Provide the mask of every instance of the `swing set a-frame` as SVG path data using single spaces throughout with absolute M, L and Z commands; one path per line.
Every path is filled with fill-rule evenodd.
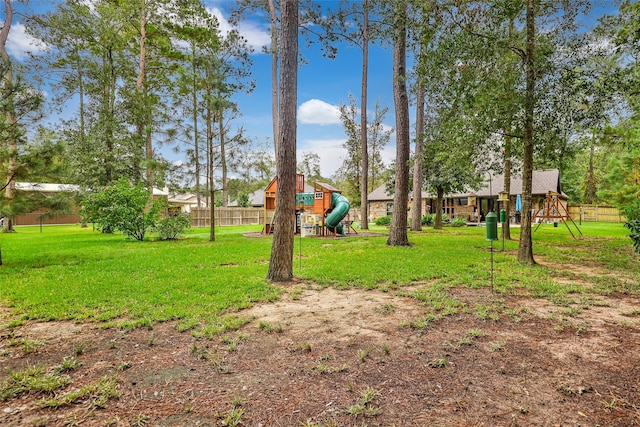
M 536 211 L 535 215 L 532 218 L 532 222 L 538 220 L 538 224 L 534 230 L 534 232 L 545 222 L 551 220 L 556 224 L 561 221 L 568 229 L 574 239 L 578 239 L 567 222 L 568 220 L 574 225 L 580 236 L 584 236 L 576 223 L 574 222 L 565 206 L 559 201 L 559 193 L 555 192 L 549 191 L 546 196 L 545 200 L 542 207 Z

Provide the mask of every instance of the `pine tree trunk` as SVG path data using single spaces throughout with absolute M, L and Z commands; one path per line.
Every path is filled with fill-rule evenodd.
M 423 176 L 422 145 L 424 129 L 424 116 L 425 96 L 422 84 L 419 82 L 417 86 L 416 115 L 416 134 L 414 155 L 413 176 L 413 196 L 411 212 L 412 219 L 411 230 L 416 231 L 422 231 L 422 184 Z
M 588 204 L 593 204 L 596 200 L 596 183 L 594 162 L 595 150 L 595 135 L 593 135 L 590 149 L 589 158 L 589 168 L 587 172 L 585 189 L 584 198 L 584 202 Z
M 193 75 L 192 100 L 192 116 L 194 133 L 193 137 L 194 147 L 194 157 L 196 196 L 197 207 L 201 208 L 200 181 L 200 158 L 199 160 L 200 151 L 198 135 L 198 110 L 197 87 L 196 50 L 195 41 L 191 43 L 192 50 L 192 71 Z
M 363 0 L 363 54 L 362 71 L 361 94 L 361 154 L 362 161 L 361 170 L 361 229 L 368 229 L 368 174 L 369 162 L 367 134 L 368 130 L 367 119 L 367 101 L 368 79 L 368 47 L 369 43 L 368 4 L 368 0 Z
M 2 81 L 2 85 L 3 91 L 2 95 L 5 100 L 6 110 L 3 112 L 5 116 L 7 132 L 5 136 L 5 140 L 0 142 L 6 144 L 8 159 L 7 175 L 5 183 L 0 188 L 4 187 L 4 196 L 10 203 L 15 197 L 15 175 L 17 171 L 18 164 L 17 159 L 18 152 L 16 136 L 17 121 L 13 104 L 13 83 L 12 64 L 6 49 L 6 45 L 9 33 L 12 23 L 12 8 L 9 0 L 5 0 L 5 7 L 6 11 L 5 20 L 0 31 L 0 52 L 1 68 L 3 72 Z M 3 225 L 3 232 L 14 232 L 13 219 L 12 215 L 6 215 Z
M 389 230 L 387 245 L 394 246 L 408 246 L 407 221 L 410 144 L 408 98 L 406 84 L 406 0 L 399 0 L 395 2 L 394 31 L 394 80 L 393 85 L 396 116 L 396 166 L 395 183 L 394 206 L 392 220 Z
M 105 170 L 104 185 L 111 184 L 114 178 L 115 148 L 115 140 L 113 119 L 115 115 L 116 85 L 116 76 L 113 51 L 113 47 L 109 47 L 105 53 L 104 62 L 109 73 L 109 77 L 105 80 L 103 105 L 106 111 L 102 120 L 106 121 L 105 138 L 106 151 L 105 158 Z
M 83 149 L 85 149 L 86 143 L 86 135 L 85 114 L 86 116 L 85 107 L 85 96 L 84 79 L 84 75 L 80 61 L 79 53 L 77 47 L 75 53 L 77 59 L 78 87 L 78 94 L 79 106 L 78 110 L 79 118 L 79 127 L 80 144 Z
M 273 281 L 290 281 L 293 277 L 293 259 L 295 216 L 296 162 L 297 79 L 298 61 L 298 0 L 283 0 L 281 4 L 281 15 L 280 56 L 281 60 L 280 85 L 279 135 L 276 144 L 276 171 L 277 183 L 274 222 L 275 229 L 267 279 Z
M 222 189 L 222 208 L 227 206 L 228 191 L 227 190 L 227 170 L 226 153 L 225 140 L 224 121 L 223 116 L 224 108 L 221 104 L 218 114 L 219 140 L 221 169 L 222 175 L 221 179 Z
M 512 144 L 511 137 L 506 137 L 505 141 L 504 152 L 504 184 L 503 191 L 510 195 L 511 171 L 511 150 Z M 510 199 L 508 198 L 503 207 L 506 210 L 507 220 L 503 225 L 502 233 L 505 240 L 511 240 L 510 227 Z
M 277 144 L 279 140 L 279 119 L 278 114 L 279 110 L 278 81 L 278 57 L 279 59 L 278 46 L 277 15 L 276 14 L 275 0 L 269 0 L 268 3 L 271 22 L 271 72 L 272 82 L 271 86 L 272 96 L 272 113 L 274 145 L 275 153 L 277 157 Z
M 518 261 L 525 264 L 534 265 L 535 261 L 533 256 L 532 239 L 532 183 L 533 161 L 534 135 L 535 82 L 535 63 L 534 59 L 535 37 L 535 27 L 534 0 L 527 0 L 526 23 L 526 59 L 525 63 L 526 73 L 524 140 L 523 172 L 522 216 L 518 255 Z
M 215 241 L 215 202 L 214 198 L 215 194 L 214 184 L 213 163 L 213 138 L 214 140 L 213 125 L 214 115 L 210 101 L 208 101 L 206 105 L 206 126 L 207 130 L 206 147 L 207 161 L 206 165 L 207 175 L 207 182 L 209 202 L 208 205 L 210 218 L 210 232 L 209 241 Z M 207 99 L 211 101 L 211 90 L 209 86 L 207 89 Z
M 139 68 L 136 85 L 136 89 L 141 101 L 137 107 L 142 110 L 136 112 L 139 116 L 136 129 L 136 133 L 142 142 L 144 140 L 146 165 L 145 170 L 145 180 L 151 194 L 153 187 L 153 170 L 152 166 L 153 154 L 150 130 L 144 130 L 151 125 L 145 120 L 149 116 L 146 111 L 146 75 L 146 40 L 147 20 L 146 10 L 147 12 L 146 0 L 143 0 L 140 13 L 140 36 L 139 43 L 140 47 L 139 58 Z
M 84 75 L 80 61 L 79 50 L 76 47 L 75 52 L 78 80 L 78 99 L 79 105 L 78 109 L 79 119 L 79 139 L 78 141 L 82 151 L 86 151 L 87 149 L 86 144 L 85 114 Z M 82 220 L 81 224 L 81 228 L 87 228 L 88 226 L 86 221 Z

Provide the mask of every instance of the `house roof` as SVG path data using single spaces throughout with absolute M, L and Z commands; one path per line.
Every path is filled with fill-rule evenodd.
M 557 169 L 551 169 L 547 170 L 537 170 L 533 171 L 532 180 L 532 195 L 545 195 L 549 192 L 555 192 L 562 195 L 559 172 Z M 468 195 L 475 195 L 481 197 L 488 197 L 491 195 L 497 195 L 504 187 L 504 175 L 494 175 L 491 180 L 491 188 L 489 180 L 485 180 L 481 187 L 478 191 L 473 191 L 464 194 L 448 195 L 448 197 L 454 197 Z M 522 194 L 522 186 L 523 184 L 521 175 L 512 175 L 510 185 L 509 195 L 513 195 Z
M 177 194 L 169 195 L 168 201 L 171 203 L 188 204 L 198 205 L 197 204 L 197 195 L 192 193 L 187 193 L 183 194 Z
M 561 188 L 559 170 L 557 169 L 551 169 L 547 170 L 537 170 L 533 171 L 532 180 L 532 195 L 545 195 L 549 192 L 555 192 L 566 198 Z M 503 190 L 504 184 L 504 175 L 493 175 L 491 179 L 485 180 L 477 191 L 471 190 L 464 192 L 452 194 L 446 194 L 445 197 L 449 197 L 456 198 L 472 196 L 483 197 L 497 197 L 498 193 Z M 386 185 L 383 184 L 371 192 L 368 197 L 368 201 L 385 201 L 393 199 L 393 194 L 387 194 L 386 189 Z M 522 175 L 512 175 L 511 178 L 509 194 L 513 196 L 522 193 Z M 435 196 L 423 191 L 422 198 L 434 198 Z
M 20 182 L 16 182 L 15 185 L 16 190 L 23 191 L 50 193 L 63 192 L 78 192 L 82 189 L 79 185 L 71 184 L 49 183 L 38 183 Z M 154 187 L 153 192 L 153 196 L 168 196 L 167 192 Z
M 44 183 L 36 183 L 20 182 L 16 182 L 15 185 L 16 190 L 24 191 L 39 192 L 53 193 L 62 192 L 76 192 L 80 191 L 80 186 L 71 184 Z
M 389 195 L 386 190 L 387 184 L 382 184 L 382 185 L 373 190 L 368 196 L 368 201 L 386 201 L 393 200 L 394 195 L 392 191 Z M 422 191 L 421 196 L 423 198 L 429 198 L 434 197 L 425 191 Z

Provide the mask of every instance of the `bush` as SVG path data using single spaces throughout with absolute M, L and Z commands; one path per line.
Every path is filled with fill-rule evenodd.
M 633 243 L 634 249 L 636 253 L 640 254 L 640 220 L 628 220 L 624 225 L 630 232 L 629 236 Z
M 427 213 L 422 216 L 421 221 L 422 225 L 428 226 L 432 226 L 433 225 L 435 220 L 435 216 L 434 215 L 430 213 Z
M 114 184 L 89 194 L 82 203 L 81 214 L 83 221 L 95 223 L 100 230 L 109 232 L 120 231 L 125 235 L 139 240 L 143 240 L 147 230 L 154 226 L 163 203 L 162 201 L 155 201 L 148 207 L 150 200 L 150 192 L 144 185 L 140 184 L 132 187 L 126 179 L 121 179 Z
M 466 220 L 460 217 L 457 217 L 450 222 L 450 225 L 453 227 L 462 227 L 467 225 Z
M 181 214 L 176 215 L 171 215 L 161 219 L 154 228 L 159 233 L 161 240 L 176 240 L 179 236 L 183 234 L 185 229 L 190 227 L 190 222 L 188 216 Z
M 629 236 L 632 241 L 634 248 L 636 253 L 640 254 L 640 202 L 637 201 L 631 205 L 624 208 L 623 211 L 624 215 L 627 217 L 627 221 L 624 225 L 630 232 Z
M 389 226 L 391 223 L 391 216 L 387 215 L 383 216 L 379 216 L 381 217 L 376 218 L 375 223 L 376 225 L 381 226 Z
M 240 207 L 251 207 L 249 196 L 247 193 L 242 192 L 238 194 L 237 201 L 237 206 Z

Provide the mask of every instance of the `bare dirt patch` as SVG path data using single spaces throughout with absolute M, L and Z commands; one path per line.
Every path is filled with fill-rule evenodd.
M 66 357 L 79 359 L 83 365 L 66 373 L 73 382 L 51 394 L 21 393 L 0 401 L 0 426 L 130 426 L 211 426 L 232 425 L 259 426 L 483 426 L 510 425 L 547 426 L 640 425 L 640 298 L 636 295 L 611 295 L 598 304 L 576 311 L 538 299 L 492 295 L 487 289 L 451 289 L 449 294 L 466 303 L 466 309 L 432 322 L 420 330 L 407 325 L 426 316 L 426 308 L 413 298 L 379 291 L 320 289 L 303 285 L 278 302 L 257 305 L 238 314 L 253 319 L 240 329 L 213 340 L 197 340 L 188 332 L 178 332 L 172 322 L 127 332 L 65 322 L 30 323 L 0 330 L 0 383 L 8 380 L 10 373 L 40 363 L 52 369 Z M 67 393 L 109 375 L 116 375 L 119 397 L 111 399 L 102 407 L 96 407 L 89 398 L 55 409 L 40 408 L 41 398 Z M 475 312 L 479 305 L 496 307 L 494 318 L 483 318 Z M 35 341 L 43 343 L 34 350 L 23 344 Z M 11 316 L 3 308 L 1 322 L 6 323 Z
M 404 298 L 379 292 L 364 292 L 360 290 L 350 290 L 340 291 L 330 288 L 318 291 L 308 289 L 294 299 L 285 300 L 271 304 L 257 306 L 243 313 L 254 318 L 259 322 L 268 322 L 282 325 L 283 330 L 292 331 L 290 335 L 291 339 L 305 339 L 314 341 L 328 337 L 334 342 L 348 343 L 358 339 L 368 340 L 373 346 L 387 342 L 388 338 L 400 324 L 407 323 L 421 315 L 421 311 L 412 298 Z

